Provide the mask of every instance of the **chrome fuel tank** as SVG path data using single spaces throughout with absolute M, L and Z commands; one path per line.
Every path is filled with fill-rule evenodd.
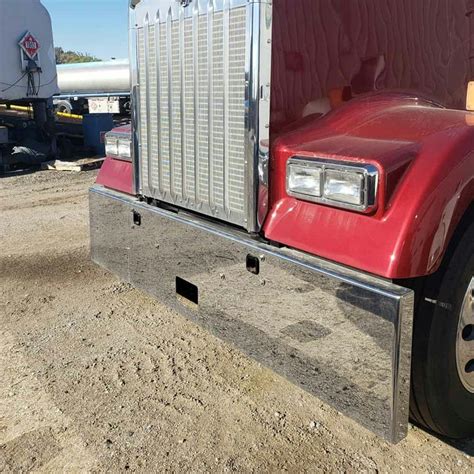
M 130 80 L 130 67 L 128 59 L 122 59 L 120 60 L 74 64 L 58 65 L 58 81 L 61 95 L 80 95 L 104 93 L 122 93 L 129 94 L 131 89 Z

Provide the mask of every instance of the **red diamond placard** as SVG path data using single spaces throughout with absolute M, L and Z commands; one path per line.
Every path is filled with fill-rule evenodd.
M 29 59 L 34 60 L 40 48 L 40 44 L 33 35 L 29 32 L 27 32 L 20 41 L 19 45 Z

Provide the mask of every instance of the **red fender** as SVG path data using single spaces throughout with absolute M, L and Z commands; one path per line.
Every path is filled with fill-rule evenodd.
M 111 157 L 107 157 L 102 166 L 95 182 L 108 188 L 122 192 L 130 195 L 134 194 L 133 177 L 133 167 L 132 162 L 115 159 Z
M 265 238 L 390 279 L 412 278 L 427 275 L 437 270 L 456 227 L 474 199 L 474 114 L 462 111 L 444 109 L 431 102 L 401 94 L 381 93 L 352 101 L 329 114 L 275 140 L 272 149 L 270 196 L 270 211 L 264 226 Z M 378 208 L 372 216 L 303 201 L 287 196 L 285 187 L 286 161 L 294 155 L 373 164 L 379 171 Z

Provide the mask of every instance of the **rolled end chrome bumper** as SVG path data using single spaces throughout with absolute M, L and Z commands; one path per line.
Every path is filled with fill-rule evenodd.
M 192 320 L 345 414 L 393 443 L 406 437 L 408 422 L 411 346 L 413 311 L 413 292 L 380 279 L 290 249 L 279 249 L 253 240 L 246 234 L 221 225 L 152 207 L 129 197 L 95 186 L 90 193 L 92 259 L 128 282 L 176 308 Z

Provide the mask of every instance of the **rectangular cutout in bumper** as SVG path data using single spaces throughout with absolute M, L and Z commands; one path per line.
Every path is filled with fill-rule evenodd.
M 397 442 L 406 436 L 408 423 L 411 345 L 413 311 L 413 292 L 384 280 L 290 249 L 279 249 L 251 239 L 248 234 L 188 215 L 175 214 L 140 202 L 135 199 L 95 186 L 90 193 L 92 259 L 124 280 L 154 296 L 225 341 L 233 344 L 247 354 L 391 442 Z M 140 214 L 140 226 L 134 224 L 136 213 Z

